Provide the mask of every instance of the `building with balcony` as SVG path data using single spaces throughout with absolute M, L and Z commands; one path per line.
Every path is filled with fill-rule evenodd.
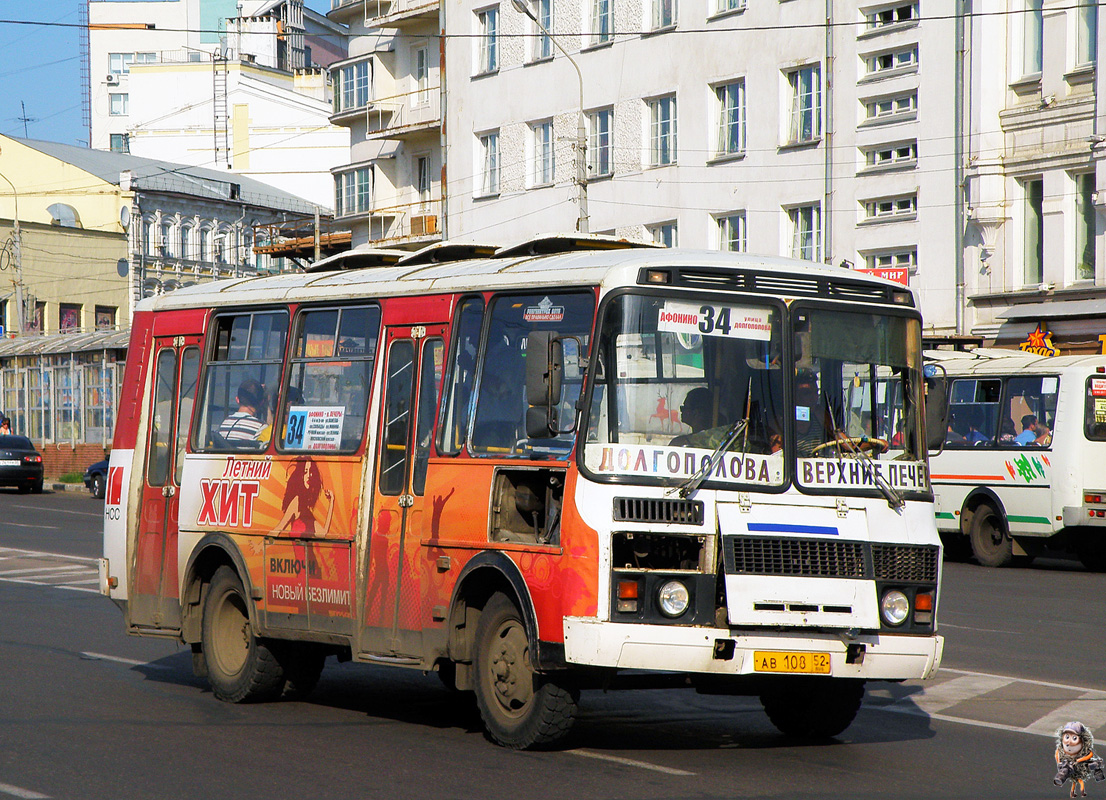
M 438 0 L 374 0 L 350 2 L 335 0 L 328 18 L 350 28 L 349 58 L 331 66 L 334 88 L 332 123 L 349 129 L 351 140 L 348 162 L 333 170 L 336 223 L 349 223 L 353 246 L 369 243 L 409 248 L 440 240 L 444 229 L 442 189 L 445 164 L 443 156 L 441 54 Z
M 326 66 L 346 58 L 345 28 L 304 7 L 302 0 L 254 0 L 238 3 L 221 0 L 166 0 L 162 2 L 122 2 L 118 0 L 90 0 L 89 62 L 92 147 L 228 170 L 266 182 L 329 209 L 333 201 L 330 168 L 348 158 L 349 137 L 345 130 L 328 124 L 332 92 Z
M 965 287 L 974 331 L 1003 346 L 1017 346 L 1039 329 L 1050 334 L 1053 347 L 1063 353 L 1103 353 L 1106 330 L 1106 272 L 1104 241 L 1106 210 L 1106 179 L 1102 167 L 1106 151 L 1106 127 L 1098 99 L 1104 87 L 1098 64 L 1103 45 L 1096 6 L 1032 0 L 1015 3 L 1016 14 L 1007 14 L 1007 4 L 986 0 L 966 25 L 971 46 L 968 56 L 971 86 L 964 151 L 967 225 Z

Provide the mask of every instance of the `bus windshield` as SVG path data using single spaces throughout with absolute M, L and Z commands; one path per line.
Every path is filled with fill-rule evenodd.
M 920 421 L 920 325 L 916 319 L 876 312 L 820 308 L 801 308 L 793 311 L 793 350 L 796 360 L 793 377 L 795 445 L 798 458 L 838 458 L 838 450 L 856 447 L 876 455 L 888 450 L 899 451 L 898 460 L 918 461 L 923 458 Z M 849 443 L 840 443 L 843 436 L 849 439 Z M 804 471 L 798 471 L 801 484 Z
M 610 301 L 603 319 L 596 352 L 595 381 L 587 424 L 586 467 L 595 474 L 611 473 L 642 478 L 685 479 L 691 477 L 715 451 L 730 438 L 726 457 L 718 459 L 707 481 L 768 486 L 783 486 L 784 387 L 782 355 L 782 305 L 769 301 L 720 299 L 709 297 L 624 294 Z

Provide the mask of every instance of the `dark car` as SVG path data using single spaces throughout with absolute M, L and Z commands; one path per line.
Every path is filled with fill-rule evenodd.
M 106 476 L 108 469 L 108 460 L 103 460 L 90 465 L 86 470 L 83 477 L 84 483 L 91 493 L 93 497 L 101 499 L 105 497 Z
M 0 486 L 16 486 L 22 494 L 31 491 L 40 494 L 43 490 L 43 467 L 42 458 L 28 438 L 15 435 L 0 435 Z

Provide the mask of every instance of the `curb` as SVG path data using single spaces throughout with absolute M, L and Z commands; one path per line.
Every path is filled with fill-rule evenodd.
M 57 482 L 46 482 L 43 487 L 55 492 L 81 492 L 88 493 L 89 491 L 83 482 L 72 484 Z

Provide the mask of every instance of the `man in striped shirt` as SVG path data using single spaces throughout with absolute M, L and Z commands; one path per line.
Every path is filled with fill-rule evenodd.
M 245 442 L 256 443 L 259 439 L 259 435 L 266 425 L 258 418 L 262 414 L 265 401 L 263 387 L 256 379 L 246 378 L 239 386 L 237 395 L 238 411 L 225 418 L 217 431 L 229 443 L 238 443 Z

